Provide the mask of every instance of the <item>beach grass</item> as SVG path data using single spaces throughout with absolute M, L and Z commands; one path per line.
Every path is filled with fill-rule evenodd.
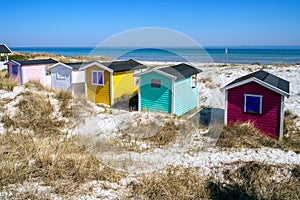
M 282 165 L 278 166 L 256 162 L 235 162 L 235 167 L 227 168 L 225 165 L 224 169 L 221 168 L 217 170 L 223 176 L 223 180 L 216 180 L 216 178 L 208 176 L 204 176 L 201 172 L 201 168 L 197 168 L 193 167 L 187 168 L 180 166 L 167 168 L 165 173 L 158 173 L 158 172 L 148 175 L 142 175 L 138 183 L 131 183 L 131 194 L 127 199 L 144 199 L 148 200 L 155 199 L 187 199 L 185 200 L 194 199 L 266 199 L 299 199 L 298 189 L 300 188 L 299 170 L 299 166 L 292 166 L 288 167 L 294 172 L 289 177 L 283 178 L 279 185 L 277 182 L 275 177 L 285 167 Z
M 298 117 L 290 111 L 286 111 L 285 114 L 283 136 L 283 140 L 281 141 L 272 138 L 265 135 L 258 130 L 254 126 L 251 122 L 243 123 L 234 123 L 228 126 L 224 126 L 216 144 L 217 146 L 225 148 L 259 148 L 263 147 L 278 148 L 286 151 L 290 150 L 300 154 L 300 128 L 296 125 L 295 120 Z
M 82 62 L 94 60 L 103 61 L 112 61 L 112 59 L 106 56 L 72 56 L 70 57 L 62 55 L 57 54 L 45 53 L 29 53 L 13 52 L 13 54 L 9 55 L 9 60 L 27 60 L 46 59 L 51 58 L 64 63 L 77 62 Z
M 15 81 L 12 80 L 7 77 L 7 72 L 6 70 L 2 70 L 1 72 L 0 70 L 0 89 L 3 89 L 9 91 L 13 91 L 14 87 L 17 85 Z
M 4 125 L 6 132 L 0 134 L 0 153 L 1 157 L 0 164 L 0 191 L 14 191 L 18 184 L 24 184 L 32 182 L 37 182 L 43 185 L 51 186 L 56 194 L 75 194 L 81 183 L 85 183 L 93 180 L 102 181 L 117 182 L 125 175 L 117 171 L 102 165 L 95 157 L 91 155 L 82 142 L 80 136 L 67 136 L 62 130 L 70 125 L 65 121 L 54 116 L 53 117 L 54 109 L 46 94 L 32 91 L 33 92 L 25 91 L 18 96 L 18 102 L 15 106 L 17 110 L 13 116 L 7 113 L 2 116 L 1 121 Z M 61 109 L 68 109 L 71 100 L 69 92 L 61 92 L 55 94 Z M 32 191 L 32 193 L 22 193 L 10 198 L 35 197 L 37 191 Z

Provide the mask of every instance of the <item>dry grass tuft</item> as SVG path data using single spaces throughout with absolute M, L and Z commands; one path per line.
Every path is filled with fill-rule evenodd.
M 78 136 L 74 136 L 69 138 L 63 134 L 62 130 L 65 126 L 65 122 L 54 117 L 54 109 L 51 104 L 48 95 L 38 92 L 27 92 L 19 94 L 16 112 L 13 116 L 6 114 L 2 116 L 1 121 L 6 129 L 6 133 L 0 134 L 0 191 L 9 191 L 10 184 L 22 184 L 26 182 L 37 182 L 52 187 L 55 193 L 64 195 L 65 194 L 74 193 L 80 184 L 95 180 L 100 180 L 114 182 L 118 182 L 124 175 L 110 168 L 104 166 L 95 158 L 91 155 L 83 144 Z M 69 111 L 62 110 L 69 108 L 72 97 L 70 93 L 63 91 L 58 91 L 55 97 L 59 100 L 61 112 L 67 114 Z M 24 196 L 34 198 L 35 194 L 33 190 L 33 193 L 29 193 Z
M 292 111 L 286 110 L 284 116 L 285 116 L 284 123 L 283 139 L 283 143 L 286 144 L 286 149 L 288 149 L 297 152 L 295 153 L 300 153 L 300 128 L 296 125 L 295 120 L 299 119 L 298 118 L 298 116 L 291 112 Z
M 33 89 L 35 89 L 39 91 L 46 91 L 50 92 L 52 91 L 51 88 L 46 87 L 40 83 L 40 81 L 35 80 L 31 80 L 27 82 L 24 84 L 25 89 L 26 88 Z
M 250 122 L 246 123 L 235 123 L 224 127 L 222 131 L 216 144 L 216 145 L 220 147 L 231 148 L 231 147 L 238 148 L 242 147 L 243 148 L 259 148 L 263 146 L 271 147 L 275 147 L 279 144 L 276 140 L 264 135 L 264 134 L 260 133 Z
M 226 174 L 226 178 L 230 183 L 225 185 L 219 182 L 213 183 L 212 181 L 210 184 L 211 199 L 299 199 L 300 180 L 294 177 L 295 176 L 286 177 L 279 181 L 277 175 L 281 173 L 283 166 L 277 165 L 278 166 L 269 165 L 257 162 L 250 162 L 246 163 L 235 171 L 228 174 Z
M 170 143 L 176 136 L 179 129 L 179 126 L 175 124 L 173 120 L 168 120 L 164 125 L 162 129 L 156 134 L 151 137 L 147 138 L 144 139 L 147 140 L 148 140 L 156 144 L 161 145 L 166 145 Z
M 205 84 L 210 83 L 212 83 L 212 81 L 211 77 L 204 77 L 199 80 L 199 81 Z
M 53 111 L 52 104 L 51 106 L 50 101 L 43 96 L 42 95 L 30 92 L 26 92 L 22 94 L 22 97 L 19 102 L 16 106 L 18 107 L 17 113 L 13 117 L 8 115 L 4 115 L 1 120 L 5 128 L 10 128 L 11 126 L 14 130 L 18 129 L 22 130 L 25 129 L 33 131 L 37 135 L 61 135 L 61 129 L 65 124 L 62 122 L 52 118 L 51 115 Z
M 73 110 L 72 101 L 73 99 L 72 92 L 63 90 L 60 90 L 56 92 L 56 98 L 58 99 L 60 106 L 60 111 L 63 117 L 67 118 L 71 118 L 73 115 Z
M 130 126 L 125 129 L 121 129 L 117 130 L 122 134 L 120 136 L 110 140 L 109 145 L 110 147 L 114 146 L 116 149 L 130 151 L 138 152 L 142 152 L 150 149 L 165 146 L 170 144 L 177 139 L 182 139 L 177 137 L 182 136 L 179 134 L 180 124 L 178 125 L 175 124 L 174 120 L 170 119 L 165 122 L 166 123 L 161 124 L 157 124 L 157 123 L 153 121 L 147 124 L 140 124 L 136 127 L 134 126 Z M 104 144 L 98 144 L 98 146 L 104 146 Z
M 289 111 L 288 110 L 285 114 L 283 139 L 282 142 L 269 137 L 259 132 L 250 122 L 246 123 L 235 123 L 228 126 L 224 126 L 223 130 L 220 135 L 216 145 L 220 147 L 230 148 L 234 147 L 235 148 L 258 148 L 265 147 L 278 148 L 284 150 L 290 150 L 300 154 L 300 128 L 296 125 L 294 120 L 298 118 L 296 115 Z
M 3 89 L 9 91 L 13 91 L 14 87 L 17 85 L 15 81 L 12 80 L 7 77 L 7 71 L 5 70 L 1 71 L 0 72 L 0 89 Z
M 220 87 L 220 84 L 214 84 L 212 78 L 210 77 L 204 77 L 200 79 L 199 82 L 205 84 L 206 87 L 210 89 L 214 89 Z
M 218 177 L 212 176 L 204 177 L 200 175 L 199 176 L 201 169 L 193 168 L 171 167 L 167 168 L 166 173 L 156 173 L 146 176 L 141 176 L 139 182 L 131 183 L 131 194 L 130 199 L 225 199 L 299 199 L 300 180 L 299 177 L 299 166 L 271 165 L 265 164 L 258 162 L 248 162 L 244 163 L 238 163 L 239 168 L 230 167 L 230 170 L 221 168 L 218 170 L 224 176 L 220 180 Z M 282 171 L 288 171 L 292 168 L 292 174 L 282 176 Z M 234 165 L 237 163 L 233 163 L 229 165 Z
M 42 182 L 54 188 L 55 193 L 60 194 L 67 194 L 71 192 L 75 192 L 77 187 L 82 183 L 93 180 L 101 180 L 114 182 L 118 182 L 124 175 L 112 169 L 105 167 L 87 151 L 85 147 L 81 142 L 80 138 L 74 137 L 62 140 L 60 137 L 53 136 L 49 136 L 42 138 L 36 138 L 30 134 L 22 133 L 13 133 L 7 132 L 7 133 L 0 135 L 0 153 L 2 158 L 0 161 L 0 190 L 3 191 L 5 186 L 12 184 L 35 181 Z
M 34 59 L 32 60 L 39 59 L 45 59 L 52 58 L 59 61 L 64 63 L 75 62 L 84 62 L 88 60 L 110 61 L 112 60 L 111 58 L 104 56 L 76 56 L 68 57 L 61 55 L 57 54 L 45 53 L 29 53 L 13 52 L 13 54 L 11 55 L 9 55 L 9 60 L 25 60 Z
M 169 167 L 166 173 L 163 174 L 155 173 L 148 176 L 142 176 L 140 183 L 131 183 L 131 187 L 132 193 L 129 199 L 208 199 L 207 193 L 205 186 L 205 179 L 194 172 L 190 169 L 179 167 Z

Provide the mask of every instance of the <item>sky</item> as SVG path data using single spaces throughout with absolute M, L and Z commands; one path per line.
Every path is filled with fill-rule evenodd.
M 7 0 L 0 3 L 1 10 L 0 15 L 0 42 L 12 47 L 50 47 L 95 46 L 110 37 L 124 31 L 145 27 L 157 27 L 171 29 L 185 34 L 204 46 L 300 46 L 300 0 L 122 0 L 44 0 Z

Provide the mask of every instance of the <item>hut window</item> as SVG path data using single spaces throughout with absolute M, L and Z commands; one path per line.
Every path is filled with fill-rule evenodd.
M 245 94 L 244 97 L 244 112 L 255 113 L 263 114 L 262 113 L 262 95 L 255 95 L 249 94 Z
M 99 71 L 93 70 L 92 73 L 92 84 L 95 85 L 102 85 L 103 87 L 104 83 L 104 73 L 103 71 Z
M 57 73 L 57 79 L 66 79 L 66 73 L 65 69 L 58 69 L 56 75 Z
M 12 65 L 12 74 L 14 75 L 18 75 L 18 65 Z
M 151 87 L 158 88 L 162 87 L 161 86 L 161 81 L 158 79 L 151 79 Z

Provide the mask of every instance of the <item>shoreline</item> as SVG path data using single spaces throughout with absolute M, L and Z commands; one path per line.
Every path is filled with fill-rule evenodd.
M 91 55 L 65 56 L 61 54 L 51 53 L 36 52 L 28 53 L 12 51 L 14 52 L 9 56 L 9 60 L 18 60 L 45 59 L 52 58 L 57 60 L 61 62 L 81 62 L 94 60 L 103 61 L 112 61 L 125 60 L 123 59 L 119 59 L 115 60 L 108 56 L 102 55 L 93 56 Z M 192 65 L 199 66 L 203 66 L 212 65 L 217 66 L 221 65 L 226 66 L 234 66 L 236 65 L 247 66 L 251 65 L 256 66 L 256 65 L 263 66 L 276 66 L 280 67 L 285 66 L 291 66 L 300 65 L 300 59 L 298 62 L 292 63 L 286 62 L 282 62 L 266 64 L 262 64 L 258 62 L 250 63 L 241 63 L 235 62 L 237 63 L 230 62 L 226 63 L 218 62 L 213 62 L 209 63 L 205 62 L 192 62 L 170 61 L 158 61 L 152 60 L 154 61 L 135 59 L 133 59 L 144 64 L 153 65 L 174 65 L 182 63 L 188 63 Z

